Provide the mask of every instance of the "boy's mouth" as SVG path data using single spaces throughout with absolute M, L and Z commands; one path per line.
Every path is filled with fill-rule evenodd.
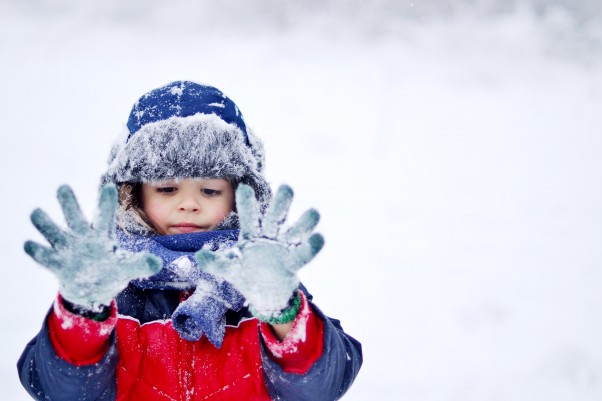
M 197 225 L 193 223 L 189 223 L 185 222 L 186 223 L 178 223 L 171 226 L 170 228 L 175 231 L 179 233 L 187 233 L 201 231 L 207 231 L 204 227 Z

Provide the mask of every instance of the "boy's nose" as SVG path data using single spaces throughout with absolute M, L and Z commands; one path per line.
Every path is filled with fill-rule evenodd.
M 192 197 L 184 197 L 181 201 L 179 205 L 179 210 L 182 211 L 197 212 L 200 210 L 200 206 L 198 202 Z

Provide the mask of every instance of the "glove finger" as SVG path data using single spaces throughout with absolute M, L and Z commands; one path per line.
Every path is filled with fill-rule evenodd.
M 232 269 L 232 265 L 231 261 L 227 258 L 217 255 L 213 252 L 206 250 L 199 250 L 195 255 L 199 268 L 203 271 L 210 274 L 221 277 L 225 278 L 227 280 L 233 276 Z
M 58 271 L 62 267 L 60 261 L 57 256 L 55 251 L 40 244 L 33 241 L 26 241 L 24 245 L 24 249 L 27 254 L 32 257 L 35 261 L 53 271 Z
M 296 271 L 298 270 L 314 258 L 316 254 L 320 252 L 324 245 L 324 239 L 322 235 L 318 233 L 315 233 L 310 236 L 307 241 L 303 243 L 299 246 L 292 250 L 292 254 L 291 255 L 292 259 L 289 268 L 292 271 Z
M 31 220 L 33 224 L 38 230 L 48 241 L 53 247 L 61 247 L 66 245 L 68 240 L 67 234 L 55 224 L 45 212 L 40 209 L 37 209 L 32 212 L 31 216 Z
M 209 251 L 211 250 L 205 249 L 201 249 L 201 250 L 195 253 L 195 258 L 200 268 L 203 269 L 204 267 L 205 266 L 216 262 L 217 258 L 217 257 L 214 252 Z
M 309 209 L 300 217 L 298 221 L 287 230 L 282 236 L 283 242 L 290 243 L 298 243 L 302 242 L 306 240 L 317 225 L 320 219 L 320 216 L 318 211 L 314 209 Z
M 130 280 L 132 279 L 143 278 L 151 276 L 159 272 L 162 268 L 163 264 L 162 260 L 158 257 L 154 255 L 147 253 L 138 253 L 134 259 L 123 271 L 126 278 Z
M 115 221 L 115 216 L 118 203 L 118 194 L 116 186 L 113 184 L 106 184 L 101 188 L 98 206 L 98 213 L 94 222 L 94 227 L 100 232 L 104 232 L 109 234 L 109 238 L 113 236 Z
M 152 275 L 153 275 L 157 273 L 162 269 L 163 265 L 163 263 L 162 259 L 156 256 L 151 254 L 147 254 L 144 258 L 146 263 L 147 269 L 148 272 Z
M 259 209 L 254 191 L 250 186 L 240 183 L 236 191 L 236 203 L 239 216 L 240 226 L 240 230 L 239 237 L 242 239 L 250 239 L 259 236 Z
M 281 185 L 278 189 L 264 217 L 262 227 L 262 235 L 269 238 L 275 238 L 278 234 L 279 229 L 286 219 L 293 197 L 293 191 L 291 187 L 287 185 Z
M 72 190 L 68 185 L 62 185 L 57 192 L 57 197 L 62 208 L 67 225 L 76 233 L 82 234 L 86 232 L 89 228 L 88 224 L 84 216 Z

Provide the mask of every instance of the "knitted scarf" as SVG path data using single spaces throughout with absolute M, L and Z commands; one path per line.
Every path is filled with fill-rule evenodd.
M 225 331 L 225 314 L 228 309 L 239 311 L 244 304 L 244 297 L 227 281 L 201 271 L 194 257 L 194 253 L 203 248 L 217 252 L 232 247 L 238 239 L 238 230 L 222 230 L 173 235 L 160 235 L 145 236 L 124 233 L 118 229 L 116 236 L 121 248 L 133 252 L 149 252 L 161 258 L 164 264 L 163 269 L 152 277 L 131 281 L 134 286 L 146 289 L 194 290 L 193 294 L 185 301 L 181 303 L 172 315 L 173 326 L 182 338 L 191 341 L 198 341 L 204 333 L 212 344 L 220 349 Z

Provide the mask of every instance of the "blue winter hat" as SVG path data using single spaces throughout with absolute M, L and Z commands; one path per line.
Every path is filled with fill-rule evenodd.
M 101 185 L 111 182 L 119 185 L 125 183 L 151 183 L 171 179 L 202 178 L 224 178 L 236 184 L 243 183 L 253 188 L 261 208 L 265 209 L 271 198 L 271 190 L 263 175 L 264 156 L 262 143 L 245 123 L 241 113 L 235 103 L 216 88 L 188 81 L 175 81 L 144 94 L 134 105 L 129 116 L 127 127 L 112 148 L 107 170 L 101 178 Z M 136 221 L 128 217 L 129 210 L 119 210 L 119 221 Z M 142 231 L 133 226 L 132 231 Z
M 249 144 L 246 125 L 242 115 L 235 103 L 215 87 L 188 81 L 177 81 L 153 90 L 142 96 L 132 109 L 127 123 L 127 127 L 129 131 L 128 140 L 146 124 L 168 119 L 175 116 L 180 117 L 192 116 L 198 113 L 209 115 L 214 114 L 227 123 L 236 125 L 241 131 L 248 146 Z

